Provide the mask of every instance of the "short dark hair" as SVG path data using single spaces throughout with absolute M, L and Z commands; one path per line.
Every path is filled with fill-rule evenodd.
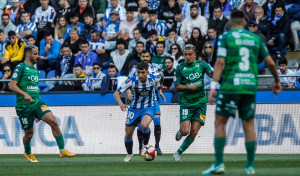
M 208 30 L 210 29 L 214 29 L 212 30 L 217 31 L 216 27 L 212 26 L 208 26 Z
M 74 68 L 78 67 L 82 68 L 82 64 L 79 64 L 79 63 L 75 65 Z
M 133 31 L 134 32 L 135 31 L 139 31 L 140 34 L 141 32 L 142 31 L 138 28 L 134 28 Z
M 198 11 L 198 9 L 197 5 L 194 4 L 190 6 L 190 9 L 196 8 Z
M 15 36 L 16 36 L 16 35 L 15 31 L 9 31 L 8 33 L 8 37 Z
M 183 13 L 182 12 L 180 8 L 176 8 L 174 11 L 175 16 L 177 14 Z
M 33 49 L 37 49 L 38 51 L 38 47 L 35 45 L 27 45 L 24 50 L 25 55 L 27 52 L 31 52 Z
M 144 47 L 144 43 L 142 41 L 138 41 L 136 44 L 137 47 L 138 44 L 142 44 Z
M 140 13 L 148 13 L 149 15 L 149 9 L 146 7 L 144 7 L 140 9 Z
M 148 35 L 149 37 L 153 35 L 158 35 L 157 31 L 153 29 L 151 29 L 148 33 Z
M 119 38 L 118 40 L 117 38 L 116 45 L 123 44 L 126 46 L 126 42 L 123 38 Z
M 231 12 L 231 16 L 230 20 L 232 25 L 241 25 L 245 19 L 245 15 L 244 15 L 243 11 L 239 10 L 235 10 Z
M 33 35 L 30 35 L 25 37 L 27 41 L 28 40 L 32 38 L 34 38 L 36 40 Z M 0 32 L 1 34 L 1 30 Z
M 126 8 L 126 12 L 134 12 L 135 11 L 134 7 L 130 6 Z
M 91 13 L 85 13 L 83 17 L 92 17 L 93 19 L 93 14 Z
M 174 63 L 174 59 L 172 57 L 168 56 L 164 59 L 167 60 L 167 59 L 171 60 L 172 63 Z
M 142 63 L 144 62 L 137 64 L 137 70 L 148 70 L 148 64 L 146 63 Z
M 4 14 L 3 12 L 2 17 L 6 16 L 9 17 L 9 14 L 5 13 Z
M 68 45 L 64 44 L 64 46 L 63 44 L 61 48 L 67 47 L 70 48 L 70 45 Z
M 102 36 L 101 35 L 100 31 L 96 30 L 92 30 L 91 33 L 95 33 L 97 37 L 98 36 Z
M 101 63 L 97 62 L 95 62 L 94 61 L 93 66 L 98 65 L 100 67 L 101 67 Z
M 45 39 L 50 36 L 51 36 L 53 35 L 49 32 L 46 32 L 44 35 L 44 39 Z
M 174 32 L 177 34 L 177 30 L 175 28 L 171 28 L 169 31 L 169 33 Z
M 30 17 L 30 12 L 26 10 L 24 10 L 21 12 L 21 16 L 24 14 L 28 14 Z
M 149 10 L 149 14 L 153 14 L 157 15 L 156 10 Z
M 87 40 L 83 40 L 80 42 L 80 46 L 84 44 L 90 45 L 88 41 Z
M 159 44 L 162 44 L 165 49 L 165 42 L 163 41 L 158 41 L 156 44 L 157 47 Z
M 213 10 L 218 9 L 220 8 L 222 12 L 222 9 L 220 5 L 217 5 L 213 7 Z
M 151 54 L 149 50 L 144 50 L 140 53 L 143 54 L 149 53 L 150 57 L 151 55 Z
M 70 13 L 69 18 L 78 17 L 79 17 L 79 13 L 78 13 L 74 11 Z
M 116 69 L 116 72 L 118 72 L 118 70 L 116 66 L 115 65 L 111 65 L 107 68 L 110 69 Z
M 278 64 L 279 67 L 281 64 L 287 65 L 288 63 L 286 58 L 285 57 L 281 57 L 283 58 L 279 59 Z
M 280 3 L 276 5 L 275 9 L 278 8 L 282 8 L 283 11 L 285 11 L 285 7 L 284 4 Z
M 0 28 L 0 33 L 4 33 L 5 32 L 1 29 Z

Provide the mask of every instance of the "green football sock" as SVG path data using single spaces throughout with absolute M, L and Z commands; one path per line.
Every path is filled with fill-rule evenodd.
M 60 134 L 60 135 L 55 137 L 57 144 L 60 150 L 63 150 L 64 148 L 64 140 L 62 134 Z
M 214 139 L 215 155 L 215 166 L 219 165 L 219 164 L 223 163 L 223 153 L 226 141 L 226 138 L 224 137 L 217 137 Z
M 29 144 L 30 145 L 25 145 L 24 143 L 25 153 L 27 154 L 31 154 L 31 145 Z
M 256 141 L 247 141 L 249 142 L 245 142 L 245 144 L 247 152 L 247 157 L 246 168 L 251 166 L 254 167 L 255 152 L 256 146 Z
M 192 140 L 188 137 L 190 136 L 186 137 L 179 149 L 178 148 L 177 153 L 181 154 L 192 144 L 194 140 Z

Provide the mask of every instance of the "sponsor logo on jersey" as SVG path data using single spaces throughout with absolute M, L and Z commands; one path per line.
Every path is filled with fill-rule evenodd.
M 43 105 L 42 107 L 41 105 L 41 110 L 44 112 L 50 109 L 45 105 Z
M 197 73 L 199 72 L 194 72 L 196 73 L 191 74 L 187 77 L 185 78 L 189 80 L 199 79 L 202 75 L 202 74 Z
M 27 86 L 27 90 L 30 91 L 37 91 L 38 89 L 38 87 L 34 86 Z
M 13 78 L 17 78 L 18 74 L 16 73 L 14 73 L 13 76 Z
M 30 68 L 26 67 L 27 70 L 30 70 L 28 69 Z

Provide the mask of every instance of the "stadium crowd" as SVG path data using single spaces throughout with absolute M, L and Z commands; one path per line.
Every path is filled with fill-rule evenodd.
M 24 58 L 24 49 L 27 44 L 39 46 L 39 61 L 35 66 L 40 72 L 40 78 L 86 78 L 86 81 L 48 81 L 40 84 L 41 91 L 58 90 L 81 90 L 88 91 L 99 90 L 104 94 L 111 90 L 116 90 L 118 76 L 128 76 L 130 69 L 140 61 L 140 56 L 143 50 L 149 50 L 152 56 L 151 63 L 167 76 L 174 76 L 174 68 L 184 60 L 182 49 L 185 44 L 192 44 L 196 47 L 197 59 L 207 62 L 213 68 L 216 58 L 218 36 L 231 29 L 229 23 L 231 10 L 242 10 L 245 14 L 247 23 L 245 28 L 250 31 L 260 36 L 270 52 L 278 62 L 278 72 L 282 75 L 291 75 L 300 74 L 300 71 L 288 69 L 288 64 L 284 54 L 287 50 L 300 51 L 299 37 L 300 25 L 300 0 L 176 0 L 31 0 L 0 0 L 0 71 L 0 79 L 10 79 L 13 70 Z M 286 88 L 300 87 L 300 77 L 286 77 L 281 80 Z M 164 89 L 172 89 L 174 80 L 166 79 L 163 86 Z M 9 92 L 8 83 L 0 82 L 0 90 Z M 211 79 L 206 76 L 205 87 L 209 88 Z M 264 62 L 258 64 L 261 69 L 265 68 Z M 101 78 L 93 81 L 89 78 Z

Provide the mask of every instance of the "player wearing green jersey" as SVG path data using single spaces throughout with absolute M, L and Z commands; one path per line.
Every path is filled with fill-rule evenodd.
M 180 161 L 180 156 L 193 142 L 197 134 L 201 127 L 205 125 L 206 109 L 206 102 L 207 104 L 206 96 L 204 88 L 204 73 L 212 77 L 212 71 L 207 63 L 199 60 L 195 60 L 196 57 L 195 46 L 188 44 L 184 48 L 184 55 L 185 61 L 176 67 L 175 74 L 176 78 L 175 83 L 175 90 L 179 92 L 180 96 L 179 102 L 180 106 L 180 129 L 176 135 L 176 140 L 178 141 L 184 136 L 188 135 L 183 142 L 179 149 L 174 153 L 173 157 L 174 161 Z
M 225 167 L 223 161 L 223 152 L 226 140 L 225 135 L 225 126 L 229 117 L 234 117 L 237 110 L 240 117 L 241 118 L 245 134 L 245 145 L 247 153 L 247 162 L 244 170 L 245 174 L 255 174 L 254 161 L 256 146 L 256 140 L 254 131 L 255 99 L 257 89 L 258 79 L 257 80 L 258 71 L 257 64 L 258 58 L 264 59 L 268 66 L 270 71 L 275 79 L 273 86 L 273 91 L 275 95 L 282 90 L 275 64 L 269 54 L 261 38 L 253 33 L 244 29 L 246 23 L 243 11 L 234 11 L 231 15 L 230 23 L 232 30 L 225 33 L 219 37 L 217 56 L 217 60 L 214 69 L 215 70 L 209 96 L 209 100 L 212 105 L 215 101 L 216 91 L 216 85 L 220 78 L 223 71 L 223 79 L 220 92 L 216 104 L 216 116 L 215 127 L 216 129 L 214 142 L 215 152 L 215 163 L 207 170 L 201 173 L 204 175 L 221 174 L 225 173 Z
M 17 93 L 17 98 L 16 111 L 20 121 L 22 128 L 25 133 L 23 140 L 25 151 L 24 155 L 29 162 L 39 162 L 31 152 L 31 147 L 30 142 L 33 135 L 33 124 L 36 117 L 36 122 L 42 120 L 50 126 L 52 130 L 52 133 L 55 138 L 60 151 L 60 157 L 72 157 L 76 155 L 64 149 L 64 140 L 60 129 L 54 116 L 42 100 L 39 95 L 39 89 L 38 85 L 39 79 L 39 71 L 32 66 L 38 61 L 39 54 L 38 49 L 35 45 L 27 45 L 24 52 L 25 54 L 25 61 L 16 67 L 11 78 L 10 87 L 11 90 Z

